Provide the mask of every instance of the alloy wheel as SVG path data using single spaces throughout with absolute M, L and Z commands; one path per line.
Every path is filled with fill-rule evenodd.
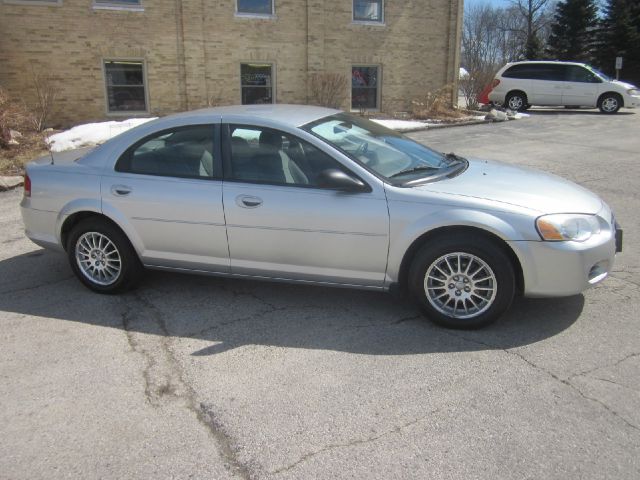
M 424 280 L 424 291 L 430 304 L 440 313 L 458 319 L 468 319 L 476 317 L 489 309 L 495 300 L 498 286 L 496 276 L 490 266 L 480 258 L 472 254 L 461 252 L 455 252 L 446 254 L 438 258 L 427 268 Z
M 106 236 L 98 232 L 86 232 L 77 239 L 75 250 L 75 254 L 77 265 L 84 276 L 93 283 L 103 286 L 107 286 L 112 284 L 117 281 L 121 273 L 122 267 L 122 262 L 120 253 L 114 243 Z

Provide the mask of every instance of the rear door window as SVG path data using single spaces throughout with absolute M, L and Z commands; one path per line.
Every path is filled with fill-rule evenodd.
M 158 132 L 138 142 L 131 147 L 121 156 L 116 165 L 116 171 L 149 175 L 182 177 L 191 178 L 208 178 L 219 177 L 219 167 L 215 136 L 215 125 L 193 125 Z
M 538 64 L 536 66 L 535 75 L 534 79 L 538 80 L 557 81 L 565 81 L 565 65 L 557 64 Z

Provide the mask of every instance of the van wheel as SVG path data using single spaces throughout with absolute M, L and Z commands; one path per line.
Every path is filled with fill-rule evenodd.
M 442 237 L 425 245 L 417 254 L 410 268 L 408 282 L 412 295 L 419 303 L 428 319 L 444 327 L 460 329 L 476 329 L 493 323 L 509 308 L 515 293 L 515 274 L 510 260 L 503 250 L 491 240 L 482 236 L 458 235 Z
M 505 106 L 514 111 L 523 111 L 529 108 L 528 100 L 526 95 L 522 92 L 515 91 L 508 94 L 505 99 Z
M 144 269 L 128 239 L 119 229 L 107 222 L 97 219 L 88 219 L 76 225 L 69 234 L 67 245 L 67 254 L 73 272 L 84 285 L 95 292 L 106 294 L 118 293 L 134 287 L 141 278 Z
M 622 105 L 623 101 L 620 95 L 616 93 L 605 93 L 599 98 L 598 103 L 598 107 L 601 112 L 607 114 L 613 114 L 618 112 Z

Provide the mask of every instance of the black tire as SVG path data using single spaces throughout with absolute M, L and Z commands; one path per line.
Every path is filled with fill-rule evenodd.
M 525 111 L 531 106 L 528 102 L 526 94 L 522 92 L 518 91 L 514 91 L 508 93 L 505 99 L 504 107 L 510 109 L 514 111 Z
M 136 253 L 128 239 L 120 230 L 109 222 L 94 218 L 85 220 L 74 226 L 68 237 L 66 249 L 69 262 L 73 271 L 79 280 L 87 287 L 96 292 L 104 294 L 112 294 L 125 291 L 136 286 L 142 277 L 144 269 Z M 96 239 L 104 243 L 108 254 L 102 258 L 108 259 L 109 266 L 95 266 L 96 262 L 105 264 L 104 260 L 89 260 L 86 253 L 101 252 L 97 249 L 87 252 L 87 244 Z M 102 282 L 92 279 L 87 267 L 82 268 L 77 257 L 87 258 L 86 263 L 92 263 L 91 267 L 94 272 L 101 270 L 109 273 L 109 279 L 104 272 L 105 277 Z M 119 264 L 114 259 L 119 258 L 120 269 L 116 274 L 110 275 L 116 268 L 112 266 Z M 116 254 L 108 246 L 107 240 L 116 248 Z M 82 238 L 86 240 L 82 246 L 79 241 Z
M 623 101 L 622 97 L 618 94 L 613 92 L 609 92 L 600 96 L 597 105 L 599 109 L 602 113 L 609 114 L 613 114 L 617 113 L 619 109 L 623 106 Z
M 419 303 L 428 319 L 437 324 L 448 328 L 461 329 L 474 329 L 486 326 L 497 320 L 510 306 L 515 293 L 515 276 L 513 266 L 508 256 L 497 243 L 481 235 L 468 235 L 456 234 L 431 239 L 416 254 L 409 271 L 408 285 L 412 295 Z M 445 256 L 453 270 L 450 277 L 445 276 L 446 264 L 440 272 L 432 266 L 439 264 Z M 460 309 L 459 313 L 447 311 L 453 308 L 453 304 Z M 493 275 L 492 279 L 481 281 L 489 272 Z M 463 272 L 457 276 L 453 276 L 459 267 Z M 432 292 L 430 301 L 427 291 Z M 434 298 L 442 295 L 445 299 Z M 429 271 L 430 275 L 429 279 L 425 277 Z M 472 306 L 477 302 L 477 309 Z M 468 266 L 468 272 L 463 271 Z

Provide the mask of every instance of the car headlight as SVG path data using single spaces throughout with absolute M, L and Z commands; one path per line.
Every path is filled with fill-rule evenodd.
M 542 239 L 548 241 L 570 241 L 583 242 L 600 232 L 600 223 L 595 215 L 567 214 L 553 214 L 539 217 L 536 221 L 536 227 Z
M 626 91 L 629 95 L 636 96 L 640 96 L 640 89 L 630 89 Z

